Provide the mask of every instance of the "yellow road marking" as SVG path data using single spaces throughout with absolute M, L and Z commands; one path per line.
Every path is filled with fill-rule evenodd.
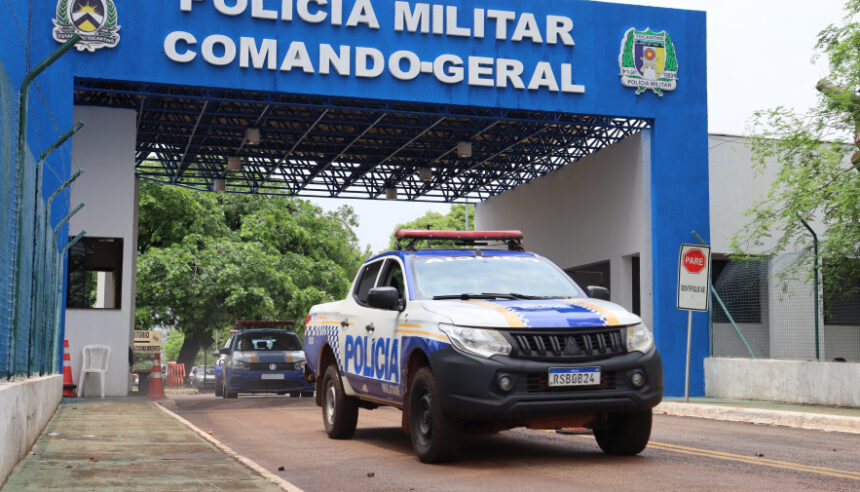
M 712 458 L 729 461 L 733 461 L 788 470 L 856 480 L 860 480 L 860 472 L 849 471 L 836 469 L 763 458 L 746 456 L 732 453 L 691 447 L 653 441 L 649 441 L 648 447 L 678 453 Z M 591 436 L 578 435 L 573 437 L 591 439 Z
M 707 456 L 720 459 L 745 462 L 760 465 L 826 475 L 860 480 L 860 472 L 849 471 L 817 466 L 807 465 L 796 463 L 757 457 L 752 457 L 719 451 L 696 448 L 666 443 L 651 441 L 648 445 L 669 451 Z
M 413 330 L 397 329 L 394 333 L 401 334 L 418 335 L 426 337 L 435 338 L 447 342 L 449 341 L 447 336 L 439 334 L 418 330 Z
M 489 302 L 477 300 L 469 300 L 468 302 L 485 306 L 493 309 L 498 312 L 504 317 L 510 328 L 521 328 L 526 326 L 521 319 L 509 310 L 501 306 Z
M 399 323 L 398 327 L 409 328 L 421 328 L 423 327 L 419 324 Z

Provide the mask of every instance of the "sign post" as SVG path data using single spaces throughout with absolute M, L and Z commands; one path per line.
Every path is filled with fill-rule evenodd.
M 692 318 L 692 311 L 708 311 L 709 307 L 710 267 L 710 246 L 706 246 L 687 244 L 682 244 L 680 252 L 678 271 L 679 275 L 677 295 L 677 309 L 688 311 L 687 341 L 685 378 L 685 401 L 689 401 L 689 388 Z

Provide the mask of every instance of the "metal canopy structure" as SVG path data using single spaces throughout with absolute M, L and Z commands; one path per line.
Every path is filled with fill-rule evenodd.
M 136 174 L 142 178 L 205 191 L 216 190 L 220 179 L 226 192 L 237 193 L 370 199 L 387 198 L 389 190 L 396 189 L 398 199 L 441 202 L 479 202 L 553 171 L 651 126 L 648 119 L 387 101 L 109 81 L 79 78 L 75 80 L 75 104 L 130 108 L 138 111 L 136 155 Z M 471 157 L 458 156 L 458 142 L 471 142 Z M 228 157 L 241 157 L 240 170 L 228 170 Z M 259 129 L 259 143 L 247 139 L 248 129 Z

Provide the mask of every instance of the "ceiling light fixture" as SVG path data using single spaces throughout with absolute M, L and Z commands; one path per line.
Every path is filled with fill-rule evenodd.
M 245 139 L 248 145 L 253 146 L 259 145 L 261 140 L 260 128 L 247 128 L 245 131 Z
M 460 141 L 457 145 L 457 155 L 461 158 L 472 158 L 472 143 L 467 141 Z

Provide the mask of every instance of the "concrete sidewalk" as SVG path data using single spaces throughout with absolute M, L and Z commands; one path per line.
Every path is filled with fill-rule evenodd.
M 282 489 L 207 441 L 149 400 L 135 397 L 103 399 L 70 399 L 63 402 L 28 456 L 17 465 L 2 488 L 2 492 L 55 490 L 74 491 L 112 490 L 121 491 L 198 491 L 241 490 L 278 491 Z
M 767 425 L 773 425 L 813 430 L 860 434 L 860 408 L 855 408 L 744 400 L 733 400 L 714 398 L 690 398 L 690 402 L 685 402 L 683 398 L 664 398 L 663 402 L 654 409 L 655 413 L 676 416 L 704 418 Z
M 204 437 L 150 400 L 138 397 L 103 399 L 68 399 L 63 402 L 38 440 L 32 452 L 18 464 L 2 488 L 2 492 L 55 490 L 180 491 L 256 490 L 270 491 L 295 489 L 247 460 L 211 443 L 209 435 Z M 725 420 L 860 434 L 860 409 L 706 398 L 693 398 L 688 402 L 675 398 L 668 398 L 655 409 L 657 414 Z M 164 400 L 168 408 L 173 401 Z

